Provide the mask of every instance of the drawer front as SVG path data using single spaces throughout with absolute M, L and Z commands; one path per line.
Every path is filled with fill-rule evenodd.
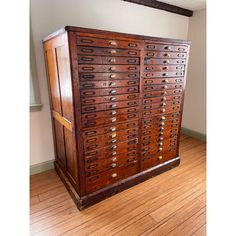
M 115 101 L 120 102 L 120 101 L 135 100 L 139 98 L 139 94 L 137 93 L 135 93 L 133 94 L 118 95 L 112 96 L 103 96 L 99 97 L 83 98 L 81 100 L 81 104 L 84 105 L 97 104 L 102 103 L 106 103 L 110 102 L 111 103 Z
M 85 152 L 85 158 L 97 157 L 99 159 L 109 158 L 110 157 L 115 156 L 118 154 L 125 153 L 135 151 L 137 151 L 138 143 L 138 139 L 132 139 L 134 140 L 130 140 L 122 142 L 116 144 L 112 144 L 110 145 L 96 150 Z
M 120 115 L 129 114 L 138 113 L 139 110 L 138 107 L 133 107 L 131 108 L 125 108 L 114 110 L 98 112 L 90 113 L 86 114 L 82 114 L 82 120 L 85 121 L 86 121 L 86 119 L 90 120 L 93 119 L 106 118 L 110 118 L 115 117 Z
M 109 170 L 104 172 L 100 174 L 89 177 L 86 178 L 86 191 L 89 193 L 94 192 L 106 186 L 114 183 L 120 180 L 124 179 L 128 177 L 136 174 L 138 166 L 137 163 L 130 163 L 126 165 L 115 170 Z
M 172 65 L 169 66 L 165 65 L 147 65 L 149 66 L 145 66 L 144 69 L 145 72 L 151 72 L 149 71 L 153 72 L 151 71 L 159 72 L 174 71 L 182 71 L 186 68 L 185 67 L 184 65 L 174 65 L 176 66 Z
M 79 55 L 78 58 L 78 63 L 81 64 L 106 64 L 111 65 L 115 64 L 122 65 L 128 64 L 133 65 L 131 64 L 137 65 L 141 62 L 140 61 L 138 57 L 134 58 L 136 57 L 113 57 L 95 56 L 91 56 Z
M 130 87 L 120 87 L 116 88 L 102 89 L 97 89 L 81 90 L 80 92 L 80 96 L 83 97 L 89 97 L 100 96 L 104 96 L 120 94 L 128 94 L 135 93 L 139 92 L 139 90 L 138 86 L 134 86 Z
M 183 89 L 183 84 L 179 83 L 180 84 L 174 84 L 158 85 L 144 85 L 144 92 L 155 91 L 155 90 L 159 91 L 162 90 L 164 91 L 169 89 L 173 90 L 171 89 Z
M 145 78 L 144 80 L 144 84 L 146 85 L 159 84 L 169 84 L 178 83 L 182 83 L 184 82 L 184 78 L 155 78 L 149 79 Z
M 137 156 L 135 156 L 127 158 L 125 154 L 120 158 L 117 158 L 117 157 L 106 159 L 102 159 L 98 161 L 92 163 L 88 163 L 88 165 L 85 161 L 85 165 L 86 175 L 87 177 L 101 173 L 105 171 L 111 170 L 116 171 L 118 168 L 123 167 L 131 163 L 137 163 Z
M 176 157 L 177 157 L 177 151 L 173 151 L 171 152 L 167 152 L 160 154 L 147 154 L 141 157 L 141 170 L 144 170 L 163 163 L 172 159 Z
M 92 137 L 98 135 L 105 135 L 110 134 L 114 132 L 124 131 L 122 130 L 137 128 L 138 126 L 138 121 L 134 120 L 135 121 L 120 123 L 115 125 L 107 126 L 101 128 L 97 128 L 97 127 L 93 129 L 86 130 L 85 129 L 83 133 L 83 137 L 85 140 L 89 137 Z
M 146 43 L 145 45 L 145 49 L 148 50 L 167 51 L 165 52 L 187 52 L 188 47 L 187 46 L 179 45 L 162 44 L 158 43 Z
M 172 90 L 160 91 L 156 91 L 145 93 L 143 95 L 144 99 L 145 98 L 157 97 L 162 96 L 160 97 L 173 95 L 178 95 L 183 93 L 183 90 L 181 89 L 174 89 Z
M 180 77 L 184 76 L 184 71 L 178 71 L 176 72 L 152 72 L 144 73 L 144 77 L 148 78 L 161 77 L 163 78 L 168 77 Z
M 171 96 L 157 97 L 150 98 L 148 99 L 144 99 L 143 101 L 143 105 L 155 103 L 167 102 L 166 101 L 170 102 L 173 101 L 171 102 L 180 101 L 181 103 L 182 99 L 182 95 L 173 95 L 175 96 Z
M 155 129 L 144 129 L 142 132 L 142 137 L 141 141 L 154 140 L 163 141 L 164 139 L 173 138 L 177 137 L 179 129 L 180 128 L 176 127 L 174 128 L 170 128 L 162 130 L 157 128 Z M 168 127 L 163 127 L 166 128 Z
M 126 49 L 118 49 L 106 48 L 92 47 L 82 46 L 78 46 L 77 51 L 78 51 L 78 55 L 92 55 L 109 56 L 113 56 L 111 57 L 117 56 L 134 57 L 139 57 L 140 55 L 140 51 L 136 50 Z
M 106 125 L 112 125 L 112 126 L 119 122 L 130 121 L 134 119 L 136 119 L 135 120 L 139 118 L 139 114 L 137 113 L 129 113 L 131 114 L 126 114 L 118 115 L 114 117 L 103 119 L 105 118 L 97 118 L 89 120 L 89 119 L 82 120 L 82 127 L 85 128 L 93 127 L 97 126 Z
M 142 141 L 141 144 L 142 150 L 144 150 L 146 146 L 150 147 L 147 149 L 152 150 L 153 150 L 158 153 L 169 151 L 173 149 L 177 150 L 177 139 L 175 136 L 174 138 L 164 139 L 163 141 L 151 140 Z M 146 151 L 147 150 L 143 151 L 146 152 Z
M 108 103 L 98 104 L 82 106 L 82 113 L 94 112 L 99 111 L 115 109 L 138 106 L 139 105 L 139 101 L 137 100 L 133 100 L 129 101 L 125 101 L 117 102 Z
M 85 82 L 81 81 L 80 83 L 80 87 L 81 89 L 85 89 L 98 88 L 96 89 L 105 88 L 112 88 L 121 87 L 130 86 L 134 86 L 139 84 L 139 81 L 137 80 L 115 80 L 111 81 L 97 81 Z
M 176 65 L 180 64 L 184 65 L 186 63 L 186 59 L 166 59 L 150 58 L 146 57 L 144 60 L 144 64 L 147 65 L 169 65 L 178 64 Z
M 81 35 L 77 37 L 77 45 L 90 46 L 102 47 L 121 48 L 139 49 L 140 47 L 140 43 L 134 40 L 126 41 L 125 40 L 109 39 L 95 38 Z
M 169 112 L 173 111 L 171 112 L 179 111 L 180 109 L 181 101 L 168 101 L 163 103 L 159 103 L 144 105 L 143 108 L 143 112 L 145 112 L 147 110 L 153 110 L 152 113 L 153 114 L 157 114 L 158 112 L 161 113 L 165 112 Z
M 108 146 L 112 144 L 114 144 L 128 140 L 134 139 L 138 138 L 138 129 L 136 128 L 137 129 L 132 129 L 128 130 L 113 132 L 105 135 L 99 136 L 90 137 L 84 140 L 84 150 L 87 151 L 88 151 L 100 148 L 104 146 Z
M 118 72 L 138 72 L 139 70 L 139 66 L 137 65 L 93 65 L 86 64 L 82 65 L 79 65 L 79 72 L 105 72 L 103 73 L 109 72 L 113 72 L 111 73 Z
M 135 79 L 139 79 L 140 74 L 137 72 L 133 72 L 131 73 L 79 73 L 80 82 L 81 81 L 86 81 L 103 80 L 118 80 Z
M 148 57 L 164 58 L 174 58 L 179 59 L 177 58 L 183 59 L 181 58 L 186 58 L 187 53 L 186 55 L 186 53 L 170 52 L 166 52 L 150 51 L 145 51 L 145 56 Z

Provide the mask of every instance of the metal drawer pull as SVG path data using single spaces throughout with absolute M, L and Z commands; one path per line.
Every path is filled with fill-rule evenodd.
M 164 130 L 164 127 L 161 127 L 160 130 Z
M 111 120 L 111 122 L 115 122 L 116 121 L 116 117 L 113 117 Z
M 110 63 L 115 63 L 116 61 L 116 59 L 114 58 L 112 58 L 110 59 L 109 60 Z
M 91 57 L 82 57 L 81 60 L 84 61 L 93 61 L 95 59 Z
M 114 156 L 117 154 L 115 150 L 114 153 L 113 151 L 111 155 Z
M 164 139 L 165 138 L 161 137 L 160 136 L 159 141 L 163 141 Z
M 162 158 L 162 156 L 158 156 L 158 159 L 161 160 Z
M 129 43 L 128 46 L 133 47 L 137 47 L 137 44 L 135 43 Z
M 87 53 L 91 53 L 95 51 L 92 49 L 82 48 L 81 51 Z
M 110 101 L 115 101 L 116 99 L 116 97 L 112 97 L 111 96 Z
M 83 43 L 94 43 L 94 41 L 90 39 L 81 39 L 80 41 Z
M 184 57 L 184 54 L 177 54 L 178 57 Z
M 167 67 L 162 67 L 163 70 L 167 70 L 169 68 Z
M 88 67 L 84 66 L 83 68 L 82 66 L 82 70 L 87 71 L 93 71 L 94 69 L 94 67 L 90 66 L 92 67 Z
M 116 77 L 116 75 L 115 74 L 111 74 L 110 77 L 111 79 L 112 77 L 112 79 Z
M 117 140 L 115 139 L 113 140 L 111 140 L 112 145 L 113 144 L 116 143 Z
M 163 108 L 161 111 L 164 112 L 167 110 Z
M 169 50 L 172 48 L 169 46 L 165 46 L 164 49 Z
M 116 149 L 118 147 L 116 145 L 112 145 L 111 148 L 112 149 Z
M 109 86 L 115 86 L 117 84 L 115 82 L 111 82 L 110 81 Z
M 111 135 L 111 138 L 115 138 L 116 137 L 116 133 L 115 133 Z
M 165 101 L 168 99 L 165 97 L 163 97 L 162 100 Z
M 178 48 L 178 51 L 185 51 L 185 48 Z
M 167 104 L 166 103 L 162 103 L 162 107 L 166 106 Z
M 115 54 L 116 52 L 117 51 L 113 49 L 108 52 L 111 54 Z
M 165 125 L 165 122 L 161 122 L 160 125 L 163 126 Z
M 83 84 L 82 87 L 89 88 L 91 88 L 95 86 L 94 84 L 90 83 L 88 84 Z
M 116 178 L 117 177 L 117 173 L 113 173 L 111 176 L 112 178 Z
M 168 76 L 168 73 L 163 73 L 162 76 Z
M 116 163 L 112 163 L 111 166 L 113 168 L 114 168 L 118 165 Z
M 167 95 L 167 92 L 165 91 L 161 93 L 163 94 L 161 95 Z
M 110 67 L 109 70 L 114 71 L 116 70 L 116 67 Z
M 109 45 L 116 46 L 117 44 L 117 42 L 115 41 L 109 41 Z
M 129 51 L 128 54 L 131 55 L 137 55 L 137 52 L 135 51 Z
M 165 63 L 165 64 L 170 62 L 168 61 L 170 60 L 164 60 L 163 63 Z
M 166 79 L 161 81 L 164 83 L 168 83 L 168 80 Z M 167 73 L 166 75 L 168 75 Z
M 113 157 L 112 160 L 113 162 L 117 161 L 117 157 Z
M 109 129 L 113 132 L 116 131 L 116 127 L 112 127 Z
M 112 104 L 111 103 L 110 108 L 115 108 L 116 106 L 116 104 Z
M 166 85 L 161 88 L 166 89 L 169 87 Z
M 112 90 L 111 89 L 110 94 L 115 94 L 116 92 L 116 90 Z
M 162 115 L 161 120 L 165 120 L 166 119 L 164 115 L 163 117 Z
M 166 53 L 163 55 L 166 57 L 170 57 L 170 54 Z
M 116 111 L 112 111 L 111 114 L 112 115 L 116 115 L 118 113 Z
M 164 149 L 161 147 L 160 146 L 158 150 L 161 151 Z

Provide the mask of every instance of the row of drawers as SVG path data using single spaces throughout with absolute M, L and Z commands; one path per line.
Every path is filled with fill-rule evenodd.
M 108 39 L 99 38 L 82 35 L 79 34 L 76 41 L 77 41 L 77 45 L 84 46 L 92 46 L 110 48 L 121 48 L 140 49 L 142 43 L 140 41 L 132 40 Z M 146 50 L 168 51 L 186 52 L 187 50 L 187 46 L 183 45 L 176 45 L 164 43 L 159 43 L 150 41 L 146 41 L 144 46 Z

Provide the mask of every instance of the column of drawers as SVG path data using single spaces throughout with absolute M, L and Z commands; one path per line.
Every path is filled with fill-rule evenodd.
M 144 170 L 167 161 L 177 156 L 178 154 L 178 137 L 181 114 L 184 82 L 187 46 L 181 45 L 174 45 L 156 42 L 145 42 L 144 57 L 144 67 L 142 76 L 143 80 L 142 87 L 142 122 L 141 159 L 141 170 Z
M 86 186 L 86 192 L 90 193 L 117 181 L 128 177 L 137 173 L 138 169 L 138 149 L 139 99 L 140 57 L 140 46 L 139 42 L 113 39 L 113 40 L 84 36 L 77 36 L 77 44 L 79 72 L 82 120 L 83 146 L 84 154 Z

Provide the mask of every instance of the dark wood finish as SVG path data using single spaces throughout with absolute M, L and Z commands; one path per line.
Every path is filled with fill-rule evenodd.
M 97 202 L 111 195 L 174 167 L 179 164 L 179 136 L 182 114 L 186 73 L 188 59 L 189 43 L 185 41 L 155 38 L 73 27 L 66 27 L 64 31 L 60 31 L 45 39 L 44 46 L 50 96 L 56 158 L 55 167 L 76 201 L 77 206 L 81 209 Z
M 124 1 L 134 3 L 141 5 L 143 5 L 149 7 L 166 11 L 174 13 L 185 16 L 190 17 L 193 15 L 193 11 L 183 8 L 173 5 L 165 3 L 160 1 L 152 0 L 122 0 Z

